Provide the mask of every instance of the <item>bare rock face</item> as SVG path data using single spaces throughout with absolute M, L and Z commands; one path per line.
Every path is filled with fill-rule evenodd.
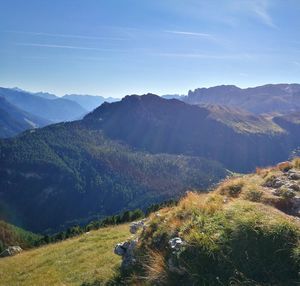
M 24 250 L 19 246 L 9 246 L 8 248 L 3 251 L 0 255 L 0 257 L 2 257 L 13 256 L 18 254 L 22 252 Z

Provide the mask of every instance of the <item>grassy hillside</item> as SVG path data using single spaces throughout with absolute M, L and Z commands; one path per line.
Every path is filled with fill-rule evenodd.
M 24 230 L 18 227 L 12 225 L 0 220 L 0 254 L 6 247 L 11 246 L 21 246 L 21 248 L 25 249 L 30 248 L 35 246 L 41 238 L 41 236 Z
M 206 194 L 189 193 L 174 207 L 169 207 L 151 215 L 146 228 L 138 236 L 138 244 L 135 250 L 135 257 L 136 261 L 131 270 L 131 274 L 123 274 L 131 284 L 148 285 L 199 285 L 208 286 L 227 285 L 286 286 L 299 285 L 300 277 L 300 205 L 299 201 L 300 189 L 300 159 L 296 159 L 293 163 L 280 164 L 276 168 L 260 169 L 254 174 L 229 179 L 220 184 L 214 192 Z M 171 241 L 175 238 L 179 238 L 181 242 L 172 248 Z
M 0 285 L 144 285 L 189 285 L 212 286 L 224 285 L 243 286 L 298 286 L 300 279 L 300 205 L 299 201 L 300 191 L 300 159 L 296 159 L 292 162 L 282 163 L 273 168 L 259 169 L 253 174 L 229 178 L 220 183 L 213 192 L 204 194 L 192 192 L 187 193 L 176 205 L 163 208 L 148 217 L 145 228 L 134 237 L 129 234 L 127 224 L 101 229 L 58 243 L 49 245 L 25 252 L 14 257 L 0 259 Z M 134 263 L 132 267 L 120 273 L 118 269 L 121 260 L 112 252 L 116 243 L 138 237 L 138 242 L 133 252 Z M 181 243 L 172 248 L 170 242 L 173 238 L 180 238 Z
M 30 286 L 53 285 L 79 285 L 91 283 L 96 280 L 104 282 L 110 279 L 115 274 L 115 269 L 120 263 L 120 258 L 112 253 L 116 243 L 129 237 L 128 225 L 121 225 L 114 227 L 110 227 L 87 233 L 81 236 L 58 243 L 49 245 L 32 250 L 24 252 L 16 256 L 7 258 L 0 259 L 0 285 L 7 286 Z

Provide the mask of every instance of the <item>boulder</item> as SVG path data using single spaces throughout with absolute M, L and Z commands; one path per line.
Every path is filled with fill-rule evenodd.
M 124 256 L 129 245 L 129 242 L 121 242 L 123 243 L 118 243 L 115 247 L 114 252 L 115 254 L 120 256 Z
M 13 256 L 18 254 L 22 252 L 24 250 L 19 246 L 9 246 L 8 248 L 3 251 L 0 255 L 0 257 L 2 257 Z

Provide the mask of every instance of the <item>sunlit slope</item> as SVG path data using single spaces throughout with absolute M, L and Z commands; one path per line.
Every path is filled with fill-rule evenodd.
M 120 264 L 120 258 L 113 254 L 114 245 L 130 236 L 127 224 L 114 227 L 110 227 L 87 233 L 75 238 L 58 243 L 52 244 L 29 251 L 24 251 L 22 254 L 12 257 L 0 259 L 0 285 L 10 286 L 17 285 L 19 286 L 24 285 L 80 285 L 98 280 L 103 281 L 107 281 L 114 274 L 115 268 Z

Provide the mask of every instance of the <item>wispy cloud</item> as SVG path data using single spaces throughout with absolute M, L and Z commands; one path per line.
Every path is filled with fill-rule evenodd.
M 275 25 L 271 16 L 268 11 L 268 1 L 261 0 L 259 1 L 253 1 L 253 11 L 262 21 L 264 23 L 268 26 L 274 28 L 276 28 L 276 25 Z
M 269 11 L 271 1 L 267 0 L 243 0 L 245 1 L 240 1 L 234 2 L 236 6 L 239 10 L 245 10 L 249 12 L 257 18 L 264 24 L 269 27 L 273 28 L 277 28 L 271 15 Z
M 168 30 L 165 30 L 166 33 L 177 34 L 177 35 L 190 36 L 198 37 L 211 38 L 213 39 L 214 37 L 213 35 L 206 33 L 193 32 L 187 31 Z
M 156 53 L 158 54 L 153 54 L 153 55 L 165 57 L 185 58 L 197 59 L 201 59 L 220 60 L 227 60 L 244 59 L 248 60 L 253 58 L 254 57 L 253 55 L 245 54 L 221 54 L 223 55 L 218 54 L 214 54 L 196 53 Z
M 126 38 L 115 37 L 111 37 L 93 36 L 82 35 L 66 34 L 53 33 L 37 32 L 18 31 L 4 31 L 7 33 L 14 33 L 27 35 L 38 36 L 52 37 L 59 38 L 81 39 L 100 40 L 115 40 L 119 41 L 126 40 Z
M 17 43 L 16 45 L 20 46 L 35 47 L 45 48 L 62 49 L 80 50 L 97 51 L 120 51 L 122 50 L 106 49 L 90 47 L 78 46 L 64 45 L 48 44 L 30 43 Z

